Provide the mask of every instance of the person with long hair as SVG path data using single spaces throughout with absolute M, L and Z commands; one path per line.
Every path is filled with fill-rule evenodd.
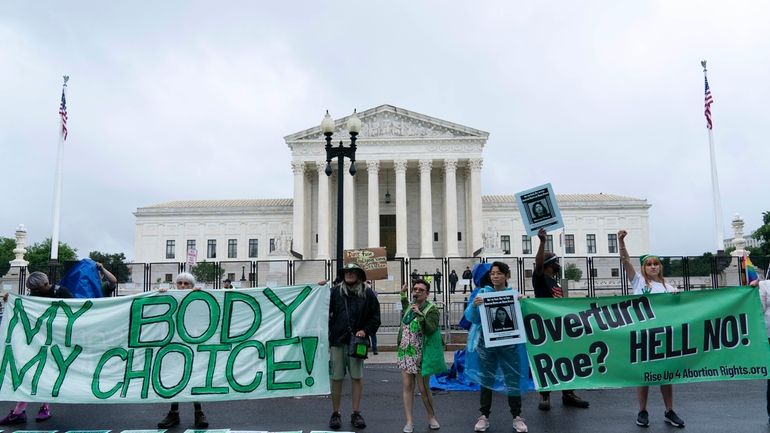
M 524 344 L 516 344 L 494 347 L 485 347 L 480 308 L 484 308 L 484 299 L 477 294 L 469 302 L 464 314 L 466 319 L 472 324 L 467 338 L 465 376 L 480 385 L 480 415 L 474 427 L 475 432 L 485 432 L 490 426 L 489 419 L 491 408 L 493 390 L 506 393 L 510 412 L 513 417 L 513 432 L 527 432 L 528 429 L 522 417 L 522 395 L 528 387 L 528 366 Z M 480 288 L 478 293 L 487 293 L 505 291 L 515 292 L 507 283 L 511 276 L 510 267 L 505 263 L 496 261 L 491 264 L 481 263 L 474 266 L 473 276 L 476 286 Z
M 618 235 L 620 256 L 628 279 L 635 295 L 645 295 L 663 293 L 676 293 L 677 289 L 666 282 L 663 273 L 663 267 L 658 256 L 650 254 L 642 255 L 640 259 L 640 272 L 636 273 L 625 244 L 626 230 L 619 230 Z M 665 407 L 664 421 L 676 427 L 685 428 L 685 422 L 673 411 L 673 388 L 672 384 L 660 385 L 660 389 Z M 637 417 L 636 424 L 642 427 L 649 427 L 649 417 L 647 406 L 649 390 L 649 386 L 641 386 L 636 389 L 640 409 Z
M 407 294 L 407 283 L 403 285 L 401 292 L 402 315 L 397 342 L 397 366 L 402 370 L 403 398 L 406 422 L 402 432 L 411 433 L 415 430 L 412 413 L 415 383 L 416 382 L 428 417 L 429 427 L 432 431 L 439 429 L 440 425 L 435 415 L 433 400 L 429 384 L 430 376 L 447 370 L 443 354 L 443 342 L 439 331 L 440 315 L 438 308 L 428 300 L 431 285 L 423 279 L 413 280 L 412 291 L 412 302 L 410 303 Z

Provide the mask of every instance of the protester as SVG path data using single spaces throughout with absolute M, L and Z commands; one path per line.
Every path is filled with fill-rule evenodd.
M 457 283 L 459 280 L 459 278 L 454 269 L 452 269 L 448 278 L 448 279 L 450 286 L 450 293 L 453 294 L 455 293 Z
M 117 287 L 117 279 L 109 270 L 105 268 L 103 264 L 99 262 L 96 262 L 96 266 L 99 273 L 99 276 L 102 283 L 102 297 L 112 297 Z
M 67 288 L 59 286 L 53 287 L 49 282 L 47 275 L 38 271 L 36 271 L 29 274 L 26 284 L 30 296 L 66 299 L 73 297 Z M 19 401 L 7 416 L 0 420 L 0 425 L 14 425 L 26 423 L 27 419 L 26 410 L 28 403 Z M 36 422 L 41 422 L 50 419 L 52 414 L 48 403 L 42 403 L 35 418 Z M 7 302 L 8 295 L 6 292 L 3 296 L 3 302 Z
M 630 259 L 624 240 L 627 235 L 627 230 L 620 230 L 618 234 L 620 257 L 628 279 L 635 295 L 645 295 L 661 293 L 676 293 L 678 289 L 666 283 L 663 274 L 663 267 L 658 256 L 649 254 L 640 256 L 641 273 L 637 273 Z M 686 423 L 673 411 L 673 386 L 669 384 L 659 386 L 665 406 L 664 420 L 675 427 L 684 428 Z M 649 427 L 649 417 L 647 406 L 649 390 L 648 386 L 637 387 L 637 394 L 640 410 L 637 417 L 636 424 L 642 427 Z
M 484 301 L 478 294 L 503 291 L 514 291 L 507 283 L 511 275 L 509 266 L 502 262 L 495 262 L 491 264 L 481 263 L 474 266 L 473 275 L 474 281 L 479 288 L 477 296 L 473 297 L 464 313 L 466 319 L 471 322 L 466 349 L 465 376 L 480 385 L 480 415 L 474 427 L 475 432 L 485 432 L 490 426 L 489 417 L 491 410 L 492 390 L 506 392 L 510 412 L 513 417 L 513 432 L 527 432 L 528 429 L 521 415 L 522 409 L 522 396 L 528 385 L 528 366 L 524 344 L 516 344 L 486 348 L 481 321 L 480 308 L 483 308 Z
M 167 429 L 180 424 L 179 404 L 175 402 L 170 405 L 170 410 L 164 419 L 157 424 L 158 428 Z M 195 287 L 196 281 L 194 276 L 190 273 L 182 272 L 176 278 L 176 290 L 200 290 L 200 287 Z M 203 429 L 207 428 L 209 424 L 205 415 L 202 410 L 202 406 L 200 402 L 194 402 L 194 426 L 199 429 Z M 160 289 L 159 291 L 166 291 L 166 289 Z
M 329 311 L 329 336 L 331 377 L 331 388 L 333 411 L 330 418 L 329 427 L 334 430 L 341 428 L 341 401 L 342 387 L 346 371 L 350 372 L 352 406 L 351 423 L 354 428 L 365 428 L 366 424 L 360 412 L 360 403 L 363 390 L 363 359 L 348 356 L 348 346 L 353 335 L 364 338 L 376 332 L 380 325 L 380 305 L 372 290 L 365 287 L 366 273 L 357 263 L 349 263 L 339 270 L 343 277 L 342 281 L 331 288 Z
M 770 280 L 763 280 L 758 283 L 761 303 L 763 308 L 764 316 L 768 337 L 768 341 L 770 344 Z M 770 378 L 767 382 L 766 400 L 768 420 L 770 424 Z
M 223 282 L 223 289 L 231 289 L 233 288 L 232 283 L 230 279 L 225 279 Z
M 545 252 L 545 247 L 547 236 L 545 229 L 540 229 L 538 233 L 539 245 L 535 260 L 535 266 L 532 278 L 532 282 L 536 298 L 564 298 L 563 291 L 558 282 L 559 273 L 561 268 L 558 261 L 558 257 L 552 252 Z M 562 405 L 580 408 L 588 408 L 590 403 L 582 399 L 572 390 L 564 390 L 562 393 Z M 539 410 L 547 411 L 551 409 L 550 396 L 550 392 L 541 392 L 538 407 Z
M 415 432 L 412 413 L 415 383 L 416 382 L 428 417 L 429 427 L 432 431 L 439 429 L 440 425 L 435 415 L 433 400 L 429 384 L 431 375 L 443 372 L 447 370 L 443 354 L 443 343 L 439 330 L 440 314 L 437 306 L 427 300 L 430 290 L 430 284 L 423 279 L 419 279 L 413 283 L 412 292 L 413 303 L 409 303 L 407 292 L 407 283 L 403 285 L 401 292 L 402 315 L 397 342 L 397 366 L 402 370 L 403 392 L 403 398 L 406 422 L 402 432 L 407 433 Z
M 473 276 L 470 267 L 466 267 L 466 270 L 463 272 L 462 277 L 466 282 L 463 289 L 463 294 L 466 294 L 469 284 L 470 286 L 471 293 L 473 290 L 473 285 L 472 281 Z
M 373 332 L 369 337 L 371 347 L 373 355 L 378 355 L 378 349 L 376 332 Z M 366 280 L 366 288 L 371 289 L 377 299 L 379 295 L 374 286 L 371 280 Z

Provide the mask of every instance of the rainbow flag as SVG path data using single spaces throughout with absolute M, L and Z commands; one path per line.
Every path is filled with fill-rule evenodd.
M 756 269 L 751 261 L 748 256 L 743 256 L 742 259 L 743 265 L 746 275 L 746 280 L 748 285 L 755 281 L 759 279 Z

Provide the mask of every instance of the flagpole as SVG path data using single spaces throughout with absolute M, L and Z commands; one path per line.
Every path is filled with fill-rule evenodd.
M 60 228 L 61 206 L 62 176 L 63 146 L 67 134 L 66 115 L 66 98 L 67 82 L 70 76 L 63 76 L 62 99 L 62 104 L 60 108 L 60 126 L 55 173 L 53 216 L 50 260 L 55 263 L 58 259 L 59 235 Z
M 714 218 L 715 222 L 716 251 L 724 251 L 724 243 L 723 226 L 721 206 L 721 202 L 717 172 L 716 159 L 712 125 L 710 118 L 710 102 L 707 101 L 707 124 L 709 144 L 710 164 Z M 710 97 L 710 92 L 708 88 L 706 62 L 704 59 L 701 63 L 703 68 L 704 78 L 707 88 L 707 97 Z

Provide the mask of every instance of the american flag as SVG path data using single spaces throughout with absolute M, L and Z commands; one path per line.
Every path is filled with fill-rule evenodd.
M 59 113 L 61 117 L 61 133 L 64 140 L 66 140 L 68 132 L 67 127 L 67 113 L 65 93 L 64 88 L 62 91 L 61 102 L 60 106 Z
M 713 127 L 710 107 L 713 102 L 713 98 L 710 89 L 707 78 L 704 76 L 705 84 L 705 115 L 707 123 L 707 128 L 711 130 Z

